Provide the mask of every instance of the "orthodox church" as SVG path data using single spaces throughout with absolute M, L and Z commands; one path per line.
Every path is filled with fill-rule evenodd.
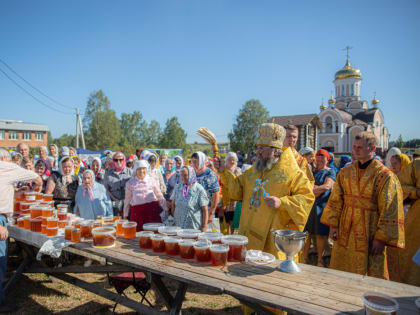
M 362 131 L 370 131 L 375 134 L 377 141 L 377 153 L 385 152 L 388 148 L 389 133 L 384 124 L 384 117 L 382 112 L 379 107 L 379 100 L 374 97 L 370 106 L 367 101 L 361 99 L 360 93 L 361 87 L 362 75 L 360 70 L 351 66 L 347 55 L 347 60 L 345 66 L 335 74 L 335 78 L 333 82 L 335 86 L 335 99 L 332 95 L 328 102 L 328 108 L 323 103 L 320 107 L 320 112 L 319 117 L 323 127 L 319 134 L 319 146 L 331 152 L 351 152 L 355 136 Z

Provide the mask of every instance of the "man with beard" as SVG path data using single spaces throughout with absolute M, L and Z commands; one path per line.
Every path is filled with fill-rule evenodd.
M 286 135 L 283 142 L 283 146 L 286 147 L 290 147 L 291 151 L 294 156 L 299 167 L 306 175 L 310 181 L 312 185 L 313 186 L 315 182 L 312 171 L 307 161 L 303 156 L 299 154 L 295 148 L 298 138 L 299 132 L 298 128 L 294 125 L 288 125 L 285 127 L 286 131 Z
M 298 166 L 290 148 L 281 149 L 285 135 L 285 130 L 282 126 L 272 123 L 265 123 L 259 126 L 256 155 L 256 160 L 252 167 L 236 177 L 224 167 L 224 163 L 216 158 L 215 163 L 216 169 L 226 177 L 230 199 L 243 202 L 239 229 L 239 233 L 248 237 L 248 249 L 261 250 L 272 254 L 279 259 L 285 259 L 285 255 L 276 249 L 273 237 L 269 234 L 270 230 L 289 229 L 303 231 L 309 214 L 315 199 L 312 189 L 312 185 L 305 174 Z

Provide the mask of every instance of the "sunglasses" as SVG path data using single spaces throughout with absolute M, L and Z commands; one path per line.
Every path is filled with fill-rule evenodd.
M 113 159 L 114 162 L 122 161 L 121 162 L 125 160 L 123 159 Z

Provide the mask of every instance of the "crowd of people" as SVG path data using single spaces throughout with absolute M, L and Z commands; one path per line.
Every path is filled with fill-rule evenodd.
M 302 148 L 299 152 L 295 149 L 299 134 L 297 127 L 290 125 L 284 127 L 268 122 L 258 129 L 258 140 L 255 150 L 244 154 L 229 152 L 224 159 L 219 156 L 212 158 L 200 151 L 184 158 L 180 155 L 173 157 L 138 148 L 135 153 L 127 156 L 121 152 L 107 152 L 102 158 L 96 157 L 85 162 L 78 156 L 75 148 L 52 145 L 39 147 L 37 156 L 31 158 L 27 144 L 21 142 L 11 154 L 3 148 L 0 153 L 2 171 L 13 166 L 26 171 L 8 179 L 7 172 L 1 175 L 1 185 L 12 185 L 15 195 L 30 190 L 52 194 L 55 204 L 67 204 L 70 210 L 85 219 L 94 219 L 99 216 L 120 216 L 136 222 L 139 231 L 145 223 L 163 222 L 184 228 L 210 231 L 223 225 L 225 233 L 239 233 L 248 237 L 248 248 L 271 253 L 281 260 L 285 257 L 276 247 L 268 231 L 282 229 L 308 231 L 308 236 L 300 261 L 307 262 L 311 248 L 315 248 L 318 266 L 324 266 L 323 255 L 332 248 L 330 268 L 399 281 L 420 286 L 420 268 L 411 259 L 420 246 L 420 229 L 416 228 L 420 220 L 420 148 L 410 157 L 395 148 L 390 149 L 384 161 L 375 154 L 375 136 L 369 132 L 361 132 L 354 140 L 352 155 L 341 155 L 337 161 L 334 154 L 323 149 Z M 0 210 L 7 216 L 14 207 L 2 200 Z M 0 228 L 0 237 L 4 242 L 8 233 Z M 0 260 L 5 255 L 0 241 Z M 5 227 L 7 222 L 0 215 L 0 223 Z

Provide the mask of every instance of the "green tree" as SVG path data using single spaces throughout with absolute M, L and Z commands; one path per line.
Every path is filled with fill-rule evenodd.
M 145 146 L 153 148 L 159 145 L 159 141 L 161 137 L 162 131 L 160 125 L 156 120 L 152 120 L 149 124 L 145 124 L 144 129 L 144 142 Z
M 110 108 L 110 103 L 108 99 L 105 95 L 102 90 L 91 92 L 88 100 L 83 121 L 87 149 L 88 148 L 92 150 L 97 150 L 105 148 L 114 149 L 114 150 L 119 149 L 119 145 L 121 137 L 121 132 L 120 123 L 114 111 Z
M 166 124 L 160 139 L 159 144 L 160 148 L 179 148 L 186 149 L 186 140 L 187 134 L 181 126 L 179 122 L 177 117 L 172 117 L 166 121 Z
M 53 139 L 51 143 L 50 141 L 49 144 L 56 144 L 60 150 L 60 147 L 64 146 L 71 147 L 69 146 L 76 147 L 76 139 L 75 135 L 64 134 L 58 138 Z
M 403 148 L 404 144 L 404 143 L 401 133 L 396 141 L 396 146 L 399 148 Z
M 259 101 L 255 99 L 251 99 L 244 104 L 236 118 L 236 123 L 234 123 L 232 130 L 228 135 L 230 141 L 231 151 L 238 151 L 245 153 L 254 148 L 256 144 L 257 140 L 257 129 L 259 125 L 266 122 L 269 118 L 269 112 Z
M 121 135 L 120 145 L 123 152 L 128 152 L 133 153 L 138 146 L 145 146 L 145 131 L 147 128 L 147 122 L 143 118 L 142 114 L 138 111 L 134 111 L 132 114 L 122 113 L 120 121 Z

